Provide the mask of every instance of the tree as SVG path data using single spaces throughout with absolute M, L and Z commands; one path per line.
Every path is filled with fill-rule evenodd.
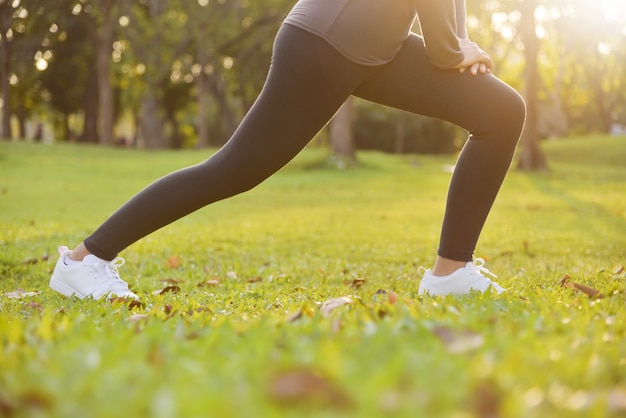
M 354 138 L 352 130 L 352 124 L 354 109 L 354 99 L 350 96 L 343 104 L 331 120 L 329 126 L 329 138 L 332 155 L 331 159 L 336 165 L 339 168 L 356 165 L 357 161 L 356 156 L 356 151 Z
M 114 142 L 114 135 L 113 131 L 115 120 L 115 116 L 114 93 L 111 81 L 111 58 L 112 48 L 114 37 L 113 12 L 118 0 L 99 0 L 100 12 L 96 17 L 98 23 L 96 44 L 97 66 L 98 101 L 99 109 L 99 140 L 101 144 L 112 145 Z
M 525 126 L 521 141 L 522 147 L 517 167 L 524 170 L 548 170 L 547 162 L 540 146 L 539 117 L 539 106 L 538 93 L 540 81 L 538 65 L 539 41 L 536 32 L 535 10 L 537 6 L 537 0 L 519 0 L 519 7 L 521 15 L 519 29 L 524 48 L 525 67 L 524 76 L 525 83 L 524 92 L 527 109 L 527 114 Z
M 12 2 L 4 1 L 0 3 L 0 71 L 2 95 L 2 123 L 0 127 L 0 139 L 7 139 L 11 138 L 10 120 L 11 116 L 10 85 L 10 66 L 12 57 L 13 45 L 13 30 L 11 26 L 12 21 L 15 10 Z
M 199 137 L 197 147 L 223 144 L 235 129 L 239 118 L 251 106 L 259 91 L 264 80 L 269 61 L 273 36 L 291 2 L 287 0 L 272 0 L 213 2 L 203 0 L 196 2 L 182 1 L 179 7 L 188 15 L 186 29 L 192 38 L 193 62 L 191 70 L 197 88 L 198 106 L 197 122 Z

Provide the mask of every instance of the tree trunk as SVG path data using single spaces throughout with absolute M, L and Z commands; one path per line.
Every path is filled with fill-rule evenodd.
M 0 74 L 2 94 L 2 123 L 0 127 L 0 139 L 11 139 L 11 129 L 10 120 L 11 116 L 10 93 L 10 88 L 9 75 L 11 63 L 12 49 L 12 39 L 8 39 L 7 34 L 11 23 L 13 10 L 9 2 L 0 3 Z
M 97 128 L 98 116 L 98 90 L 97 69 L 95 63 L 90 63 L 88 66 L 89 73 L 86 81 L 84 103 L 84 126 L 82 134 L 78 137 L 80 142 L 97 143 L 98 141 L 98 132 Z
M 158 116 L 159 110 L 158 101 L 152 89 L 149 89 L 142 101 L 141 131 L 142 133 L 145 146 L 150 149 L 155 149 L 164 148 L 165 144 L 162 125 Z
M 406 133 L 407 117 L 404 112 L 399 112 L 395 119 L 395 133 L 394 152 L 397 154 L 403 154 L 405 151 Z
M 115 112 L 114 105 L 113 89 L 111 83 L 111 73 L 110 69 L 111 57 L 114 33 L 112 10 L 116 0 L 103 0 L 102 17 L 97 33 L 97 42 L 96 49 L 98 68 L 97 72 L 98 86 L 99 112 L 99 142 L 106 145 L 110 145 L 114 144 L 114 116 Z
M 520 0 L 518 4 L 521 13 L 520 24 L 520 33 L 524 47 L 525 67 L 525 99 L 527 107 L 527 115 L 525 127 L 521 140 L 521 151 L 517 167 L 522 170 L 535 170 L 539 171 L 548 169 L 547 162 L 540 146 L 539 115 L 539 103 L 538 99 L 539 79 L 538 63 L 539 43 L 536 33 L 536 24 L 534 14 L 537 4 L 537 0 Z
M 352 97 L 349 97 L 340 108 L 331 121 L 329 127 L 330 130 L 329 135 L 331 150 L 333 155 L 331 157 L 339 168 L 356 165 L 357 161 L 352 127 L 353 111 L 354 105 Z
M 184 144 L 183 143 L 183 139 L 180 134 L 180 130 L 178 121 L 175 114 L 171 113 L 167 115 L 167 120 L 169 124 L 171 131 L 169 142 L 170 148 L 175 149 L 182 149 Z
M 204 148 L 208 147 L 210 143 L 208 114 L 209 110 L 209 98 L 210 92 L 207 75 L 201 72 L 196 79 L 198 99 L 198 110 L 197 119 L 198 141 L 196 147 L 199 148 Z
M 218 128 L 218 133 L 217 138 L 214 138 L 213 145 L 223 145 L 229 138 L 235 130 L 237 126 L 237 123 L 235 115 L 229 104 L 225 86 L 223 81 L 220 77 L 219 73 L 209 75 L 209 88 L 217 102 L 219 107 L 217 124 Z
M 27 112 L 22 106 L 15 111 L 15 116 L 17 117 L 18 123 L 18 132 L 16 136 L 18 138 L 22 139 L 26 139 L 26 122 L 27 116 L 26 118 Z

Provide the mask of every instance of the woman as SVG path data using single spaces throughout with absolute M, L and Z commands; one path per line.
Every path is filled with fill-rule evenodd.
M 203 163 L 174 172 L 158 180 L 133 197 L 72 251 L 65 247 L 59 247 L 60 256 L 50 281 L 53 289 L 67 296 L 102 298 L 114 296 L 136 298 L 116 271 L 122 260 L 116 255 L 132 243 L 160 228 L 206 205 L 253 188 L 291 160 L 329 120 L 350 95 L 411 112 L 450 121 L 468 130 L 471 135 L 460 155 L 450 185 L 437 258 L 433 269 L 424 271 L 419 294 L 444 295 L 503 289 L 483 275 L 482 259 L 473 260 L 474 249 L 485 220 L 507 171 L 523 126 L 525 107 L 519 95 L 491 74 L 492 62 L 488 55 L 466 37 L 464 0 L 299 0 L 286 19 L 275 39 L 272 61 L 266 82 L 259 97 L 225 146 Z M 409 32 L 416 18 L 420 21 L 423 38 Z

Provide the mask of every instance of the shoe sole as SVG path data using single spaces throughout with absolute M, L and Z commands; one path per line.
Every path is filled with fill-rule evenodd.
M 85 296 L 83 296 L 78 293 L 72 288 L 61 282 L 53 278 L 50 279 L 49 286 L 50 288 L 63 295 L 69 297 L 75 296 L 83 300 Z

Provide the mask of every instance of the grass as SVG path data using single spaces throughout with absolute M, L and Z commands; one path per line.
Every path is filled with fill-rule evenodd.
M 144 307 L 64 298 L 46 288 L 59 244 L 75 245 L 124 201 L 157 176 L 204 159 L 205 152 L 147 152 L 64 145 L 0 144 L 0 416 L 13 417 L 344 417 L 617 417 L 626 415 L 626 275 L 623 270 L 626 253 L 626 138 L 586 137 L 545 143 L 551 172 L 530 174 L 511 171 L 489 218 L 476 255 L 485 258 L 508 292 L 501 296 L 486 295 L 457 298 L 418 297 L 418 267 L 432 265 L 449 177 L 442 167 L 453 162 L 453 157 L 393 156 L 363 151 L 360 168 L 341 171 L 323 168 L 324 150 L 309 148 L 281 172 L 251 192 L 205 208 L 131 246 L 123 255 L 127 262 L 120 272 L 144 301 Z M 573 282 L 601 291 L 604 298 L 589 298 L 585 293 L 557 284 L 567 274 Z M 320 304 L 345 295 L 352 302 L 327 311 Z M 171 292 L 157 293 L 168 286 L 175 286 Z

